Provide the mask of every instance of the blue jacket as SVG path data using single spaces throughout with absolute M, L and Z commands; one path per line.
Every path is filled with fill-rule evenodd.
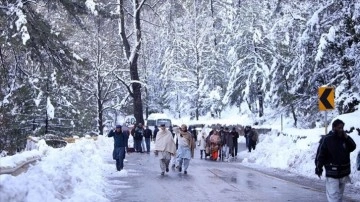
M 127 147 L 128 139 L 128 135 L 124 132 L 120 131 L 122 132 L 116 132 L 118 131 L 111 130 L 108 135 L 108 137 L 113 137 L 114 139 L 114 148 L 121 147 Z

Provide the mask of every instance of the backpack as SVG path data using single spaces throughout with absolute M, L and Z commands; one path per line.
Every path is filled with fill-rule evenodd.
M 258 138 L 258 136 L 257 132 L 253 131 L 252 130 L 253 135 L 252 136 L 252 140 L 255 142 L 257 142 Z
M 143 130 L 139 129 L 135 129 L 134 138 L 134 139 L 138 140 L 142 139 L 143 135 Z

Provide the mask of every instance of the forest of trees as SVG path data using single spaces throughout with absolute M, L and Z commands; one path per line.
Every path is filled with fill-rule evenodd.
M 50 134 L 65 136 L 105 133 L 104 127 L 113 125 L 119 115 L 134 114 L 139 122 L 144 122 L 143 114 L 167 110 L 177 118 L 190 115 L 195 119 L 210 113 L 220 117 L 223 110 L 230 106 L 238 109 L 239 114 L 250 114 L 260 122 L 280 114 L 293 118 L 295 127 L 313 127 L 324 115 L 318 111 L 318 87 L 325 85 L 336 88 L 336 109 L 330 113 L 340 114 L 358 111 L 360 100 L 360 2 L 356 0 L 260 0 L 125 0 L 5 0 L 0 3 L 0 150 L 14 151 L 23 146 L 27 136 Z

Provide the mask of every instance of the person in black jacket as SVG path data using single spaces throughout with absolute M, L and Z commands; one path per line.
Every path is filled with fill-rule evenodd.
M 150 143 L 152 136 L 152 130 L 148 128 L 150 127 L 146 126 L 146 129 L 144 131 L 144 136 L 145 140 L 146 148 L 148 155 L 150 152 Z
M 357 156 L 356 165 L 358 171 L 360 171 L 360 151 L 359 151 Z M 360 128 L 355 129 L 357 130 L 359 137 L 360 135 Z
M 114 138 L 114 142 L 113 159 L 116 160 L 116 167 L 117 171 L 121 171 L 122 170 L 124 166 L 123 161 L 125 157 L 125 149 L 127 146 L 128 137 L 125 132 L 124 134 L 121 129 L 121 125 L 117 125 L 115 129 L 110 131 L 108 134 L 108 137 L 112 137 Z
M 153 139 L 154 143 L 156 140 L 156 136 L 159 131 L 158 125 L 157 127 L 155 124 L 153 135 Z
M 324 136 L 320 141 L 315 161 L 316 166 L 315 170 L 315 174 L 321 177 L 323 171 L 323 167 L 325 167 L 326 173 L 326 192 L 328 201 L 342 201 L 343 194 L 346 183 L 350 181 L 349 176 L 351 172 L 350 159 L 350 153 L 356 149 L 356 145 L 353 139 L 344 132 L 344 127 L 345 123 L 341 119 L 336 119 L 332 124 L 332 131 L 330 131 L 328 135 Z
M 245 135 L 244 135 L 246 139 L 246 143 L 248 148 L 248 151 L 251 152 L 251 149 L 255 150 L 258 138 L 258 135 L 254 128 L 253 128 L 250 126 L 246 126 L 244 130 Z
M 233 157 L 237 158 L 238 148 L 238 143 L 239 133 L 237 132 L 235 127 L 233 127 L 231 133 L 231 134 L 233 141 L 234 151 L 231 151 L 232 157 Z
M 144 133 L 144 129 L 142 123 L 138 123 L 137 127 L 135 128 L 134 135 L 135 148 L 136 152 L 141 153 L 145 152 L 142 149 L 142 144 L 141 146 L 143 139 Z

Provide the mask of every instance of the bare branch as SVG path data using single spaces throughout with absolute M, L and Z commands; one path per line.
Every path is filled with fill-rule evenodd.
M 143 21 L 154 26 L 159 27 L 163 27 L 163 26 L 155 24 L 149 21 L 142 19 L 140 20 Z
M 124 84 L 128 91 L 131 96 L 133 97 L 133 92 L 131 90 L 130 85 L 127 85 L 125 81 L 117 75 L 114 76 L 120 81 L 120 82 Z
M 146 1 L 147 0 L 142 0 L 139 4 L 139 5 L 136 11 L 137 12 L 140 10 Z

